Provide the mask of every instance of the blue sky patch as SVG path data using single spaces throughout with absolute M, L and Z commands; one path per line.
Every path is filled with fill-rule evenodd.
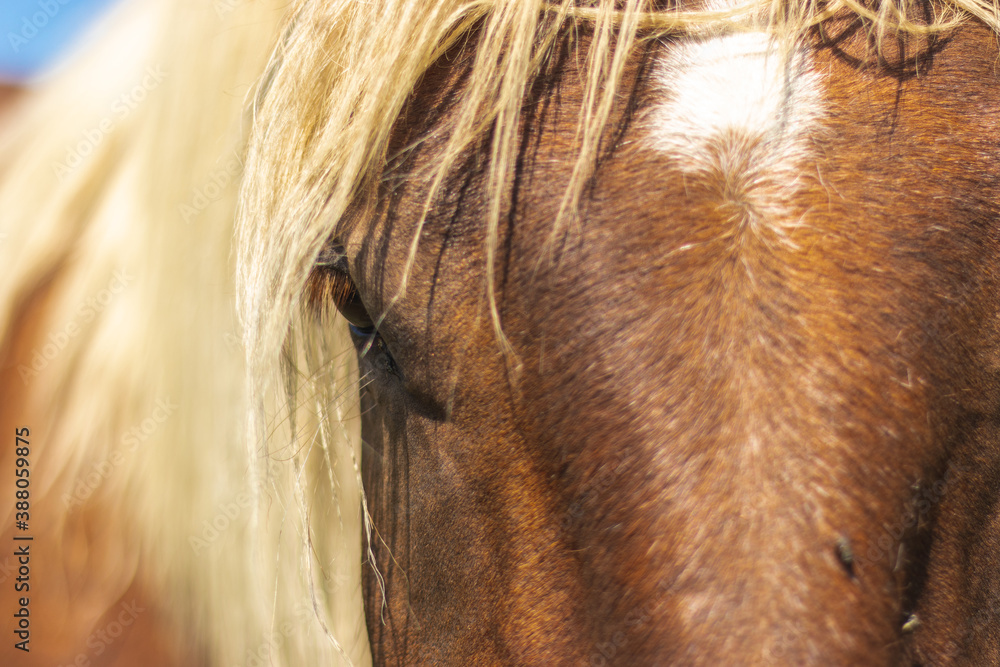
M 13 80 L 23 80 L 39 75 L 56 63 L 61 55 L 83 34 L 92 21 L 117 0 L 3 0 L 0 10 L 0 79 Z

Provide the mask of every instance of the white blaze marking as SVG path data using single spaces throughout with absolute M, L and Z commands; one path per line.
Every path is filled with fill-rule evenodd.
M 658 65 L 655 77 L 667 99 L 652 114 L 654 142 L 656 146 L 672 155 L 683 172 L 698 173 L 725 170 L 737 158 L 741 164 L 752 165 L 755 172 L 765 174 L 790 169 L 808 150 L 807 136 L 822 112 L 819 75 L 809 70 L 807 55 L 801 47 L 785 51 L 764 33 L 746 32 L 690 40 L 667 46 L 668 52 Z

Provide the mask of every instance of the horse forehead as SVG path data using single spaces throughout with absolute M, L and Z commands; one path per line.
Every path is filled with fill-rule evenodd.
M 654 68 L 653 85 L 659 94 L 659 101 L 649 114 L 652 145 L 668 154 L 680 170 L 689 173 L 709 173 L 730 168 L 735 159 L 759 171 L 794 169 L 808 152 L 808 139 L 823 115 L 822 82 L 804 47 L 785 46 L 763 32 L 742 32 L 715 36 L 690 38 L 668 45 Z

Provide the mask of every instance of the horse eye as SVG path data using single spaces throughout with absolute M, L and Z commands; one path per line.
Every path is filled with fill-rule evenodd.
M 349 275 L 346 257 L 343 247 L 336 244 L 330 244 L 321 253 L 314 267 L 307 285 L 307 298 L 314 311 L 323 313 L 332 303 L 348 322 L 352 334 L 356 337 L 362 356 L 366 356 L 379 368 L 402 379 L 402 374 L 386 343 L 378 333 L 374 322 L 362 300 L 355 284 Z M 377 354 L 368 355 L 371 350 Z
M 359 335 L 369 335 L 375 332 L 375 325 L 364 304 L 356 287 L 347 270 L 346 256 L 341 246 L 333 245 L 321 253 L 309 281 L 307 298 L 314 309 L 321 311 L 328 305 L 332 303 Z
M 338 278 L 334 278 L 334 284 L 331 289 L 331 298 L 338 310 L 357 332 L 363 335 L 369 335 L 375 332 L 375 326 L 352 281 L 344 274 L 338 274 Z

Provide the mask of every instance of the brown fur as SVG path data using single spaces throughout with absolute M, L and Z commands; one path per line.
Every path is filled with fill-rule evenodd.
M 483 259 L 485 163 L 480 145 L 467 149 L 428 216 L 405 297 L 388 310 L 379 332 L 394 362 L 375 349 L 362 356 L 365 484 L 376 530 L 376 565 L 386 578 L 386 606 L 373 579 L 367 579 L 367 614 L 376 664 L 387 664 L 1000 664 L 1000 523 L 995 507 L 1000 475 L 997 333 L 998 178 L 996 50 L 988 30 L 971 25 L 944 39 L 902 38 L 874 61 L 864 29 L 846 20 L 814 36 L 815 68 L 827 72 L 826 117 L 802 172 L 804 187 L 787 205 L 801 224 L 782 235 L 766 225 L 750 227 L 741 201 L 714 175 L 684 179 L 668 157 L 650 148 L 647 114 L 657 94 L 648 77 L 650 63 L 670 42 L 642 49 L 630 59 L 595 175 L 585 192 L 580 225 L 545 245 L 573 162 L 581 73 L 575 55 L 591 37 L 581 29 L 579 45 L 569 38 L 536 82 L 523 113 L 515 182 L 508 183 L 499 240 L 498 309 L 519 366 L 505 362 L 488 323 Z M 427 75 L 398 124 L 390 155 L 399 155 L 373 201 L 358 203 L 337 235 L 351 256 L 351 273 L 370 312 L 383 313 L 399 284 L 437 150 L 469 61 L 459 47 Z
M 22 88 L 16 85 L 0 83 L 0 122 L 4 119 L 9 112 L 11 107 L 15 105 L 22 97 L 24 93 Z

